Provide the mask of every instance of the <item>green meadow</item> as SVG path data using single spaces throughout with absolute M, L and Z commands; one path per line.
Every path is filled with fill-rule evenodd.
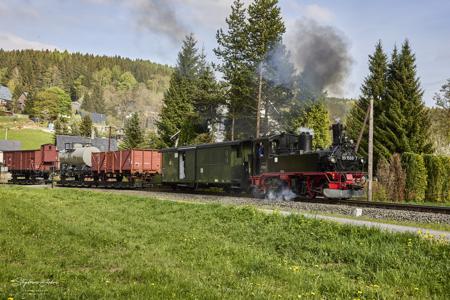
M 51 133 L 44 131 L 40 129 L 26 128 L 22 128 L 25 126 L 34 124 L 25 116 L 0 116 L 0 140 L 4 140 L 6 136 L 7 140 L 16 140 L 21 142 L 21 146 L 22 150 L 30 150 L 37 149 L 43 144 L 49 143 L 53 143 L 53 136 Z
M 450 245 L 440 240 L 426 239 L 410 234 L 391 234 L 374 229 L 347 226 L 296 216 L 267 215 L 249 207 L 234 207 L 211 204 L 195 204 L 164 201 L 147 198 L 69 189 L 37 189 L 22 187 L 0 187 L 0 298 L 21 298 L 158 299 L 400 299 L 447 299 L 450 294 Z

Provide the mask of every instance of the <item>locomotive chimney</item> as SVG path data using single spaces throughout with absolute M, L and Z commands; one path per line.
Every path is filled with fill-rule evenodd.
M 335 146 L 341 144 L 341 141 L 343 133 L 343 125 L 340 123 L 336 123 L 332 125 L 333 141 L 333 146 Z

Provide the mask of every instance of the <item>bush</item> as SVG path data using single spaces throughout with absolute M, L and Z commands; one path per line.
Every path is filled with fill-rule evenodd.
M 401 162 L 400 154 L 396 153 L 390 158 L 389 171 L 389 176 L 388 191 L 390 199 L 397 202 L 402 202 L 405 198 L 405 179 L 406 177 L 405 172 L 402 167 Z
M 427 181 L 426 200 L 431 201 L 440 201 L 442 198 L 444 189 L 448 183 L 446 183 L 447 172 L 447 168 L 445 164 L 445 160 L 443 157 L 434 155 L 427 155 L 429 154 L 423 156 L 428 176 Z
M 376 201 L 386 202 L 390 200 L 387 192 L 386 186 L 382 185 L 380 181 L 377 180 L 373 182 L 373 199 Z
M 402 166 L 406 173 L 405 186 L 405 199 L 408 201 L 423 201 L 425 198 L 425 194 L 427 187 L 427 170 L 425 166 L 424 160 L 422 156 L 418 154 L 412 153 L 402 153 L 401 160 Z
M 441 200 L 445 202 L 450 202 L 450 157 L 446 157 L 445 156 L 441 157 L 445 172 L 445 177 L 443 187 Z

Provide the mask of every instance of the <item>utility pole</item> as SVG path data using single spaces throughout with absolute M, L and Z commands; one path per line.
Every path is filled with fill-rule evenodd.
M 256 138 L 259 138 L 260 134 L 260 113 L 261 107 L 262 89 L 262 71 L 263 73 L 262 66 L 262 62 L 260 63 L 259 82 L 259 86 L 257 102 L 257 107 L 256 132 Z
M 359 149 L 360 143 L 362 139 L 365 129 L 366 124 L 369 116 L 370 110 L 370 106 L 369 104 L 365 115 L 365 117 L 364 122 L 359 134 L 359 135 L 355 148 L 355 152 L 357 153 Z
M 109 126 L 109 130 L 108 141 L 108 152 L 110 151 L 111 145 L 111 128 L 113 127 Z
M 373 138 L 374 122 L 373 101 L 373 97 L 371 97 L 370 100 L 369 127 L 368 148 L 368 175 L 369 179 L 368 184 L 368 201 L 372 201 L 373 196 L 372 192 L 373 176 Z

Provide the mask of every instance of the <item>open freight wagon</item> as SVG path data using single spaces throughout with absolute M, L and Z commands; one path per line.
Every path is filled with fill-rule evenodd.
M 156 150 L 141 150 L 134 149 L 130 150 L 126 150 L 105 152 L 92 153 L 92 173 L 95 181 L 99 181 L 101 183 L 121 183 L 125 181 L 131 184 L 140 182 L 145 183 L 153 183 L 161 172 L 161 154 Z

